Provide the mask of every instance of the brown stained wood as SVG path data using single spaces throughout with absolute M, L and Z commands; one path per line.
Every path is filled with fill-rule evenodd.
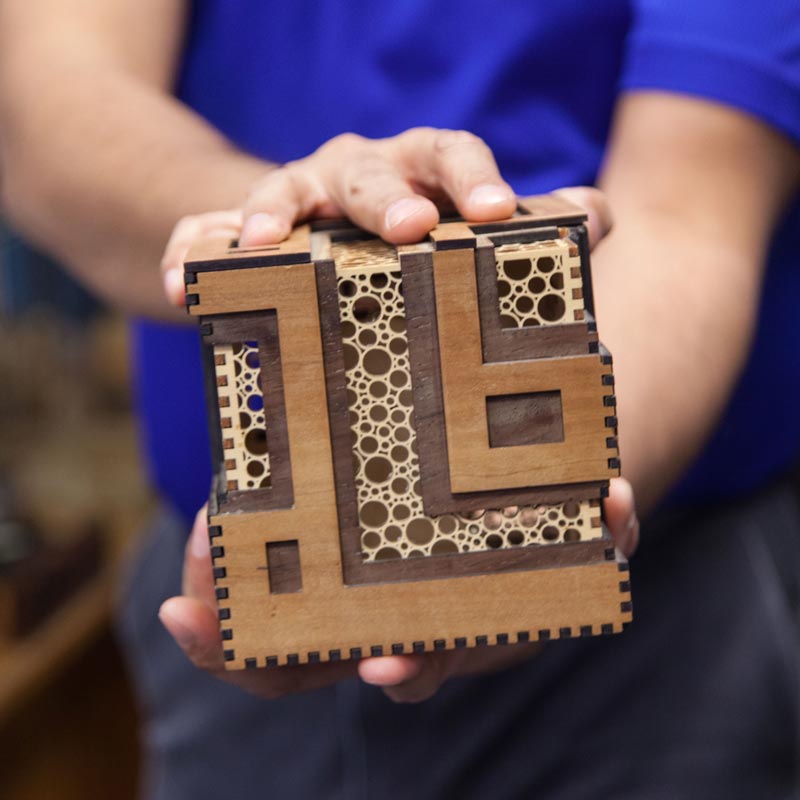
M 556 548 L 548 546 L 465 554 L 450 554 L 423 558 L 365 562 L 361 550 L 362 529 L 359 522 L 357 498 L 354 482 L 354 471 L 339 314 L 335 267 L 331 260 L 316 262 L 318 295 L 323 344 L 334 469 L 345 584 L 352 585 L 386 582 L 439 579 L 454 576 L 591 563 L 601 560 L 604 547 L 599 547 L 598 541 Z M 489 498 L 484 496 L 479 499 L 490 507 L 513 504 L 510 500 L 496 494 Z M 412 289 L 405 286 L 406 303 Z M 474 499 L 469 510 L 476 508 Z M 600 489 L 593 487 L 595 497 Z M 424 437 L 417 437 L 420 446 Z M 573 493 L 559 499 L 568 499 Z
M 339 309 L 339 300 L 334 262 L 330 260 L 316 261 L 316 275 L 327 397 L 338 518 L 343 568 L 343 579 L 345 584 L 358 582 L 363 563 L 361 548 L 361 534 L 355 485 L 353 457 Z
M 493 644 L 498 633 L 514 636 L 520 631 L 530 632 L 532 640 L 545 628 L 556 639 L 561 628 L 571 628 L 576 636 L 581 626 L 589 626 L 598 634 L 603 624 L 618 632 L 632 614 L 621 605 L 629 600 L 629 591 L 621 590 L 618 563 L 613 559 L 575 566 L 450 577 L 447 581 L 428 579 L 341 586 L 339 560 L 326 560 L 332 553 L 328 547 L 323 555 L 310 546 L 309 527 L 319 521 L 313 510 L 269 512 L 271 530 L 283 530 L 282 541 L 298 532 L 306 538 L 306 548 L 300 540 L 303 586 L 302 592 L 275 595 L 266 591 L 263 571 L 253 567 L 264 562 L 265 515 L 241 514 L 228 516 L 224 521 L 224 553 L 214 564 L 225 568 L 226 579 L 217 583 L 231 587 L 225 604 L 230 618 L 222 624 L 235 630 L 227 668 L 245 668 L 245 659 L 256 659 L 256 665 L 285 664 L 292 653 L 300 663 L 308 660 L 308 653 L 318 653 L 321 660 L 328 660 L 330 651 L 338 651 L 342 658 L 348 658 L 351 648 L 361 648 L 364 655 L 379 646 L 388 654 L 393 643 L 402 643 L 409 653 L 413 642 L 423 641 L 430 651 L 434 640 L 444 640 L 452 648 L 456 638 L 466 638 L 471 647 L 479 636 L 487 636 Z M 568 552 L 572 545 L 536 549 Z M 437 558 L 419 558 L 420 566 Z
M 205 345 L 232 344 L 253 341 L 257 342 L 260 367 L 260 385 L 264 406 L 267 447 L 270 458 L 271 487 L 251 490 L 230 489 L 221 499 L 221 507 L 224 512 L 265 510 L 275 508 L 290 508 L 294 502 L 291 465 L 284 392 L 284 384 L 278 332 L 278 320 L 274 310 L 261 313 L 247 313 L 210 317 L 206 320 L 211 324 L 212 333 L 204 338 Z
M 366 562 L 361 551 L 362 529 L 359 522 L 357 498 L 354 482 L 354 468 L 340 324 L 335 266 L 331 260 L 316 262 L 318 296 L 323 344 L 334 469 L 345 584 L 350 585 L 398 581 L 440 579 L 453 576 L 588 563 L 602 558 L 602 547 L 598 549 L 597 542 L 566 548 L 536 547 L 468 554 L 450 554 L 424 558 Z M 404 291 L 407 304 L 413 288 L 406 284 Z M 496 503 L 506 499 L 495 496 L 491 499 Z M 424 437 L 417 437 L 420 446 Z
M 545 502 L 559 502 L 569 499 L 587 499 L 601 495 L 602 480 L 522 489 L 456 493 L 451 492 L 446 439 L 437 328 L 434 307 L 433 266 L 432 253 L 401 253 L 401 260 L 414 402 L 414 418 L 419 452 L 423 501 L 426 513 L 434 516 L 449 513 L 462 513 L 478 509 L 503 507 L 510 505 L 535 505 Z
M 584 355 L 590 353 L 590 343 L 597 343 L 597 332 L 590 331 L 586 323 L 575 323 L 510 329 L 501 327 L 494 246 L 488 245 L 475 248 L 475 262 L 482 352 L 483 360 L 487 362 L 513 361 L 576 355 Z
M 440 224 L 430 232 L 429 237 L 435 244 L 436 250 L 444 250 L 448 249 L 475 246 L 476 236 L 468 222 L 459 221 Z
M 226 589 L 229 619 L 222 627 L 235 627 L 237 642 L 264 639 L 263 619 L 268 619 L 278 598 L 296 598 L 311 593 L 322 606 L 326 595 L 342 590 L 342 575 L 321 342 L 314 268 L 311 263 L 286 267 L 253 268 L 239 271 L 220 271 L 197 274 L 201 308 L 212 314 L 275 309 L 277 316 L 284 384 L 285 408 L 294 494 L 293 508 L 228 514 L 221 509 L 209 518 L 212 529 L 221 528 L 214 540 L 215 567 L 218 571 L 218 589 Z M 297 540 L 303 572 L 303 592 L 276 596 L 266 592 L 263 571 L 265 545 L 271 541 Z M 259 604 L 249 602 L 242 588 L 254 580 L 265 596 Z M 243 524 L 250 523 L 257 535 L 242 540 L 236 531 Z
M 601 538 L 588 541 L 556 545 L 538 545 L 463 553 L 455 553 L 367 562 L 360 559 L 357 567 L 350 571 L 347 585 L 386 584 L 398 582 L 439 580 L 461 577 L 579 566 L 603 562 L 609 543 Z
M 611 372 L 596 355 L 507 363 L 483 363 L 473 250 L 450 250 L 433 253 L 436 308 L 451 490 L 455 493 L 606 480 L 617 473 L 609 465 L 605 419 L 603 375 Z M 489 448 L 484 398 L 494 395 L 552 391 L 561 390 L 565 438 L 563 442 L 505 448 Z
M 486 411 L 489 441 L 489 447 L 510 447 L 527 444 L 540 444 L 564 441 L 563 415 L 560 392 L 556 390 L 548 392 L 530 393 L 519 395 L 505 395 L 486 398 Z
M 275 594 L 292 593 L 302 591 L 302 574 L 297 540 L 286 540 L 288 541 L 270 542 L 266 543 L 267 567 L 270 593 Z

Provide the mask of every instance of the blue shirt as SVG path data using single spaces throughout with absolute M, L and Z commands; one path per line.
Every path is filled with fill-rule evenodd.
M 469 129 L 484 138 L 492 148 L 503 174 L 519 194 L 533 194 L 568 185 L 593 183 L 602 159 L 614 106 L 619 93 L 639 89 L 677 91 L 739 107 L 800 142 L 800 10 L 796 0 L 675 0 L 561 0 L 557 3 L 510 0 L 491 11 L 479 0 L 363 0 L 267 3 L 256 0 L 200 0 L 194 3 L 177 94 L 243 149 L 278 163 L 304 156 L 334 135 L 351 130 L 370 137 L 389 136 L 416 125 Z M 793 315 L 800 288 L 800 205 L 795 204 L 774 240 L 762 300 L 762 312 L 753 353 L 716 434 L 674 495 L 676 502 L 705 503 L 757 487 L 787 468 L 800 450 L 800 417 L 794 404 L 800 393 L 800 326 Z M 197 332 L 140 320 L 135 326 L 138 391 L 146 449 L 157 486 L 188 518 L 207 498 L 211 473 Z

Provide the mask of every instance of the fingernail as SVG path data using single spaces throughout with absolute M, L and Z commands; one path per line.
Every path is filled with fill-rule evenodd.
M 288 234 L 287 226 L 281 219 L 265 212 L 259 212 L 248 217 L 244 224 L 239 238 L 240 246 L 251 246 L 279 241 Z
M 485 184 L 477 187 L 472 190 L 469 196 L 469 205 L 488 206 L 504 204 L 514 199 L 513 193 L 505 186 L 493 184 Z
M 196 640 L 194 633 L 177 620 L 167 611 L 162 607 L 159 611 L 158 615 L 161 622 L 182 649 L 186 650 L 190 650 L 194 647 Z
M 403 198 L 390 205 L 385 214 L 384 222 L 385 228 L 390 229 L 396 227 L 419 212 L 422 208 L 422 204 L 413 198 Z
M 175 304 L 181 304 L 185 296 L 185 288 L 182 273 L 180 269 L 173 268 L 167 270 L 164 274 L 163 279 L 165 292 L 169 301 Z

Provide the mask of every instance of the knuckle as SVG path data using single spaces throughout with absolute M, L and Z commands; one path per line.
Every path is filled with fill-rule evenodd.
M 406 143 L 416 146 L 423 146 L 435 140 L 438 134 L 442 133 L 442 129 L 426 126 L 417 126 L 406 130 L 391 139 L 385 141 L 394 141 L 398 143 Z
M 323 153 L 355 150 L 369 141 L 361 136 L 352 132 L 345 132 L 334 137 L 329 140 L 319 148 L 318 153 Z
M 200 225 L 200 219 L 198 215 L 188 215 L 179 219 L 173 230 L 173 238 L 177 239 L 185 236 L 190 235 L 198 229 Z
M 436 136 L 434 143 L 434 148 L 437 155 L 446 156 L 452 153 L 452 151 L 478 147 L 482 149 L 488 148 L 481 138 L 470 132 L 465 130 L 441 130 Z

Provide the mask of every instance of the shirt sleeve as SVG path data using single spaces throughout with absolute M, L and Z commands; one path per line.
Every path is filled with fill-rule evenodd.
M 628 37 L 620 90 L 659 90 L 685 93 L 724 103 L 761 119 L 800 143 L 800 0 L 635 0 L 631 32 Z

